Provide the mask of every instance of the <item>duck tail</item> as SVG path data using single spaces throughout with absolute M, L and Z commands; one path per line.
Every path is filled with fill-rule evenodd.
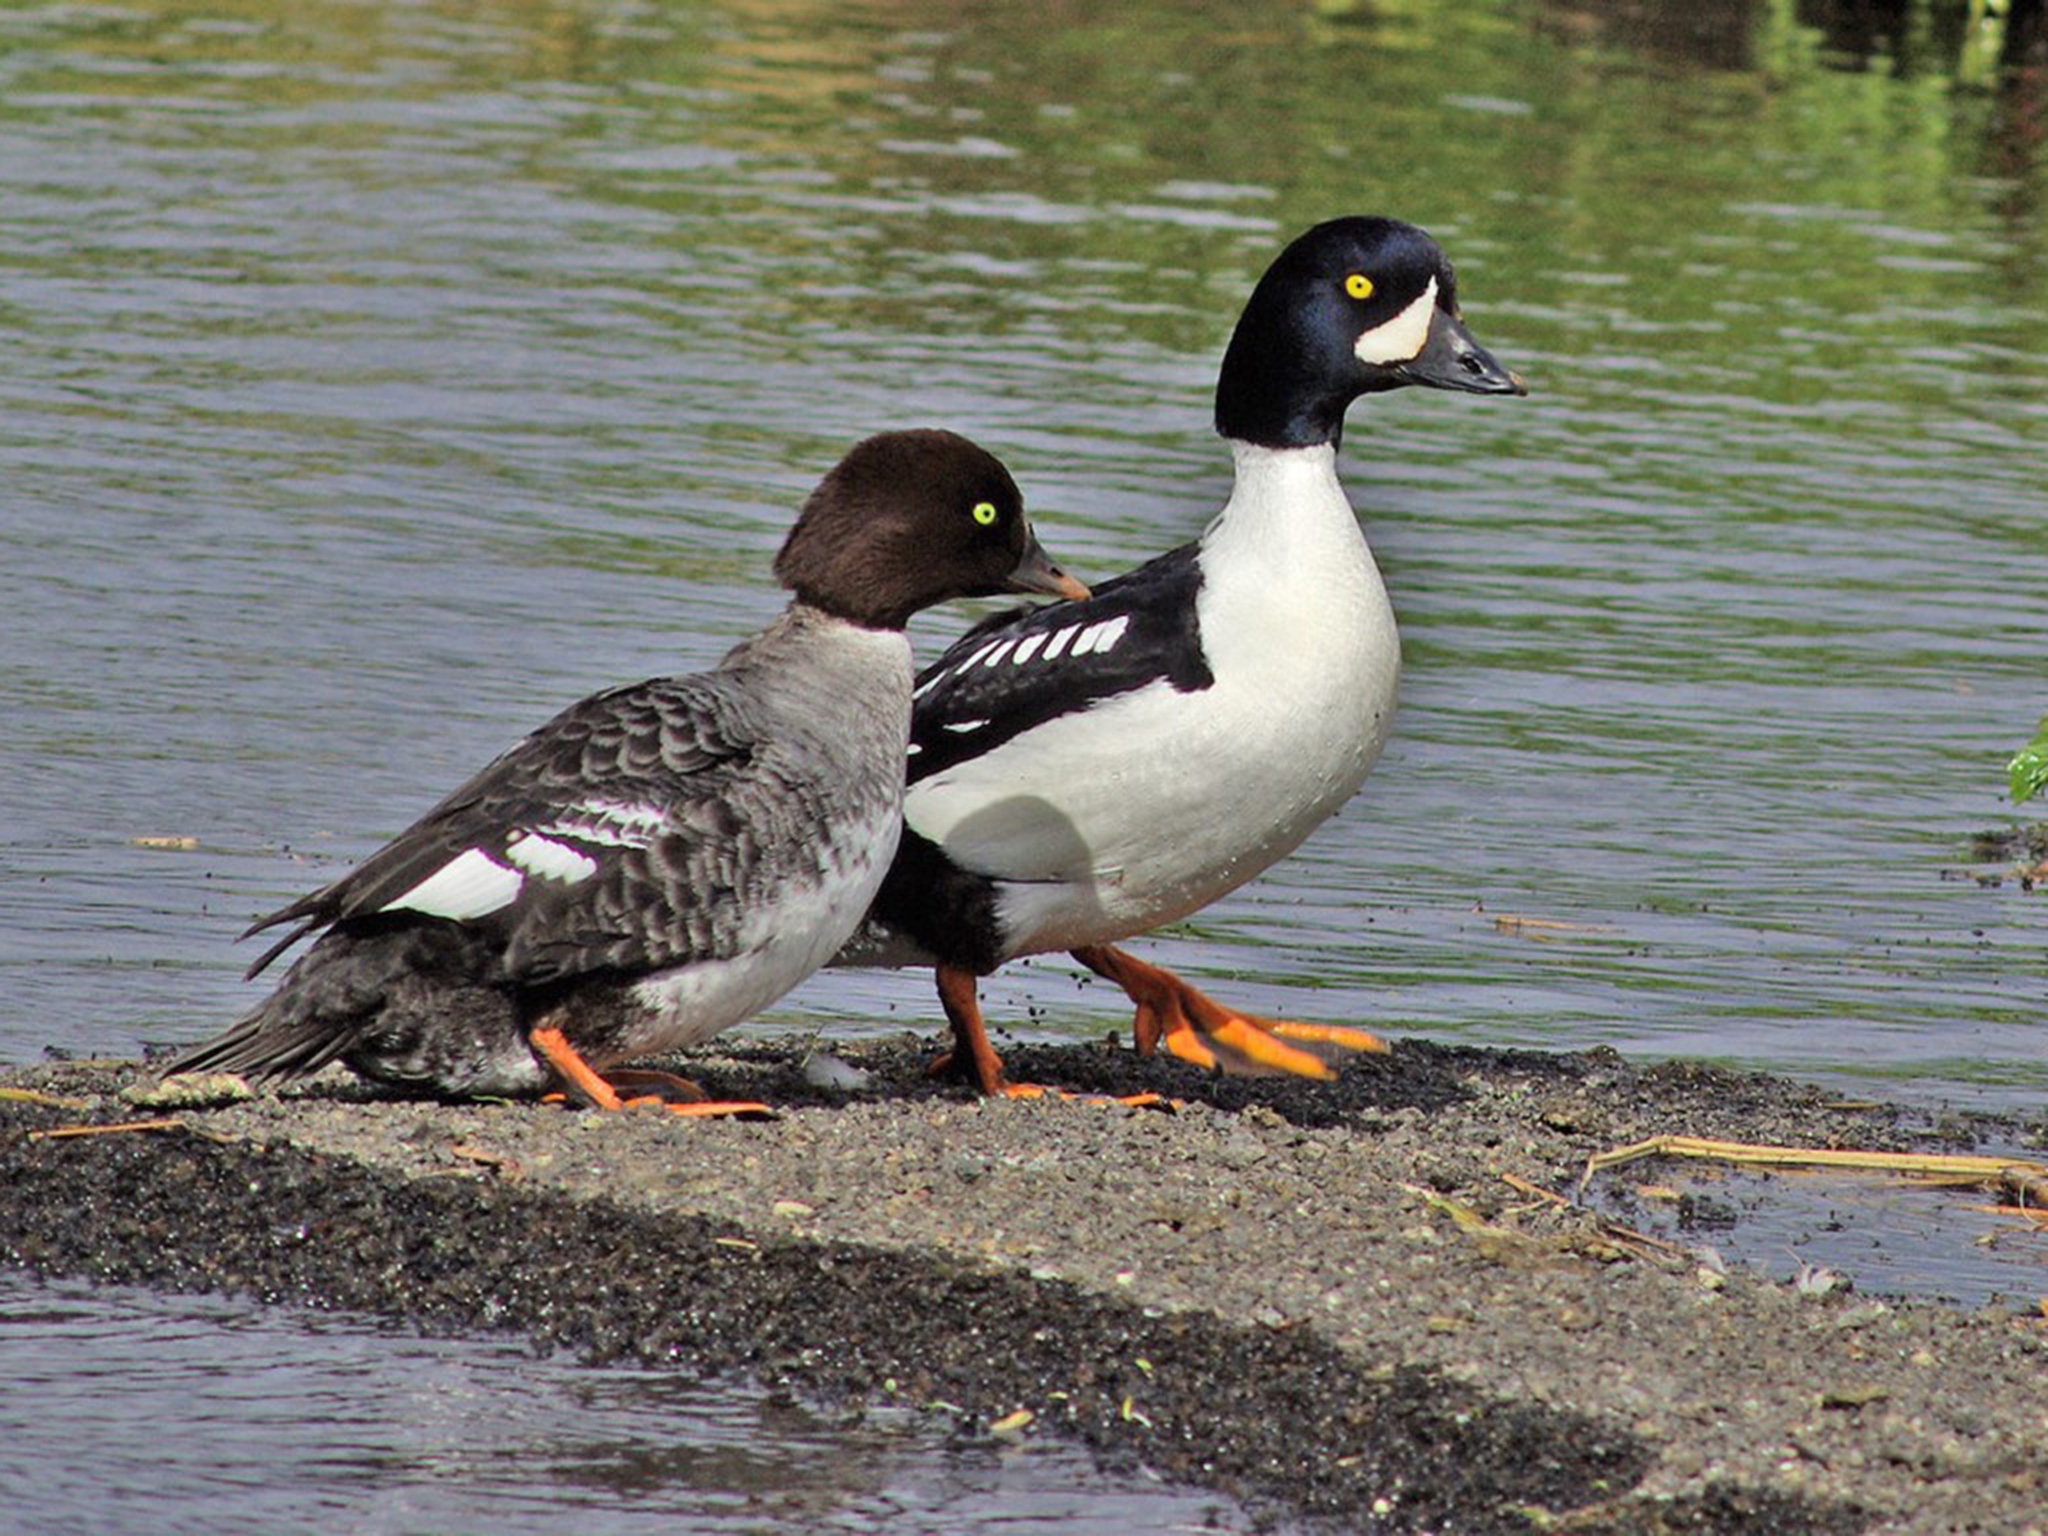
M 288 976 L 276 993 L 213 1038 L 182 1053 L 165 1067 L 165 1074 L 232 1072 L 258 1082 L 293 1079 L 311 1075 L 351 1050 L 373 1016 L 344 1014 L 338 1017 L 309 1004 L 305 990 L 292 985 L 296 976 Z
M 464 947 L 454 924 L 381 927 L 362 931 L 331 929 L 289 968 L 272 995 L 217 1036 L 181 1054 L 168 1065 L 167 1073 L 234 1072 L 258 1082 L 306 1077 L 356 1050 L 373 1033 L 394 989 L 418 969 L 449 960 L 448 952 Z

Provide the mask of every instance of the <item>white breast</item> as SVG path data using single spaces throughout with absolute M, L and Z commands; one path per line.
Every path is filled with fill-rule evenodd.
M 1213 687 L 1184 695 L 1162 682 L 1035 728 L 994 751 L 912 787 L 905 818 L 962 865 L 1005 880 L 1002 909 L 1011 955 L 1113 941 L 1191 913 L 1284 856 L 1358 788 L 1379 754 L 1391 724 L 1399 670 L 1399 641 L 1382 581 L 1336 476 L 1333 448 L 1274 450 L 1237 445 L 1237 482 L 1230 502 L 1204 537 L 1198 611 Z

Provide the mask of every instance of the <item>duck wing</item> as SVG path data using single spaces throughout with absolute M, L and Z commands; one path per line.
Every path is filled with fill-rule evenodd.
M 996 615 L 971 630 L 917 677 L 907 779 L 911 786 L 992 753 L 1058 717 L 1083 713 L 1105 700 L 1163 681 L 1182 693 L 1207 688 L 1214 682 L 1202 649 L 1197 603 L 1203 580 L 1198 545 L 1191 542 L 1097 587 L 1089 598 Z
M 749 776 L 765 735 L 741 681 L 730 672 L 646 681 L 596 694 L 570 707 L 499 757 L 348 875 L 257 922 L 249 934 L 290 923 L 292 930 L 251 966 L 251 977 L 301 938 L 332 926 L 421 917 L 477 926 L 502 941 L 506 979 L 539 983 L 601 969 L 636 971 L 733 952 L 749 841 L 744 824 Z

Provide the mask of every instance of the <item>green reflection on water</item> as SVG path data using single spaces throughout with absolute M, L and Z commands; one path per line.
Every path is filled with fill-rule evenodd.
M 1737 8 L 1690 56 L 1629 47 L 1560 8 L 1530 3 L 1332 5 L 1090 2 L 1044 9 L 944 4 L 453 5 L 226 3 L 70 12 L 57 38 L 31 36 L 7 67 L 8 115 L 34 121 L 76 111 L 108 128 L 174 110 L 182 137 L 261 154 L 316 148 L 348 156 L 334 174 L 433 180 L 470 161 L 575 190 L 598 204 L 669 217 L 677 251 L 721 244 L 761 280 L 720 294 L 750 324 L 989 332 L 1039 327 L 1205 352 L 1276 232 L 1355 208 L 1390 208 L 1452 235 L 1493 316 L 1514 315 L 1524 345 L 1569 355 L 1679 345 L 1697 367 L 1729 366 L 1787 404 L 1832 398 L 1843 353 L 1954 307 L 1957 281 L 1995 258 L 2002 343 L 2024 351 L 2042 340 L 2039 164 L 2018 159 L 2000 99 L 1934 71 L 1829 69 L 1826 40 L 1782 3 Z M 1799 282 L 1744 258 L 1761 248 L 1798 264 Z

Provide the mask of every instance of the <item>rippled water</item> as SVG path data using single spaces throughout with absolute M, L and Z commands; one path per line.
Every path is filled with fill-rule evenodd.
M 2041 902 L 1950 878 L 1972 830 L 2006 821 L 1998 765 L 2043 709 L 2041 596 L 2047 480 L 2041 180 L 1998 96 L 1829 63 L 1810 33 L 1760 21 L 1738 69 L 1724 39 L 1563 37 L 1559 13 L 1500 2 L 1446 16 L 1252 10 L 1224 47 L 1201 9 L 1084 5 L 1059 29 L 935 9 L 238 4 L 38 9 L 0 19 L 6 185 L 4 651 L 8 796 L 1 1055 L 194 1039 L 246 1004 L 238 928 L 367 851 L 558 704 L 617 679 L 699 666 L 776 605 L 764 566 L 795 501 L 848 440 L 887 423 L 949 422 L 1012 458 L 1052 541 L 1083 570 L 1110 573 L 1194 532 L 1223 494 L 1223 454 L 1206 429 L 1213 362 L 1247 284 L 1284 234 L 1340 209 L 1397 209 L 1445 237 L 1479 332 L 1535 382 L 1527 402 L 1391 396 L 1355 410 L 1346 469 L 1402 611 L 1410 664 L 1403 730 L 1368 789 L 1294 861 L 1149 949 L 1252 1005 L 1469 1039 L 1723 1057 L 1815 1073 L 1882 1073 L 1904 1092 L 2013 1102 L 2040 1091 Z M 817 980 L 775 1015 L 853 1032 L 934 1017 L 922 978 L 851 974 Z M 995 985 L 994 1013 L 1024 1032 L 1104 1029 L 1122 1011 L 1048 962 Z
M 1409 666 L 1401 731 L 1368 787 L 1300 856 L 1142 951 L 1251 1006 L 1452 1039 L 1734 1059 L 1935 1100 L 2030 1105 L 2048 1084 L 2042 1032 L 2044 897 L 1958 877 L 1971 831 L 2010 823 L 1999 767 L 2048 705 L 2042 601 L 2048 515 L 2048 238 L 2038 105 L 1916 33 L 1917 54 L 1856 56 L 1778 0 L 1718 11 L 1486 0 L 1455 7 L 1077 2 L 1052 13 L 915 0 L 714 4 L 190 0 L 0 11 L 0 710 L 0 1060 L 196 1040 L 248 1003 L 239 928 L 362 855 L 558 705 L 616 680 L 701 666 L 778 605 L 765 568 L 797 500 L 849 441 L 884 425 L 943 422 L 983 438 L 1016 468 L 1048 542 L 1082 574 L 1109 574 L 1193 534 L 1223 498 L 1226 458 L 1207 428 L 1214 363 L 1247 287 L 1286 234 L 1335 212 L 1388 210 L 1434 229 L 1458 261 L 1469 320 L 1535 388 L 1526 402 L 1402 394 L 1354 410 L 1344 466 L 1401 613 Z M 825 975 L 780 1004 L 770 1022 L 853 1034 L 936 1020 L 922 976 Z M 1095 1034 L 1124 1020 L 1119 1000 L 1044 961 L 991 984 L 990 1015 L 1020 1034 Z M 965 621 L 950 612 L 920 622 L 927 654 Z
M 8 1363 L 0 1426 L 10 1453 L 0 1464 L 0 1500 L 10 1531 L 191 1532 L 323 1530 L 363 1533 L 572 1530 L 610 1536 L 714 1532 L 950 1533 L 971 1530 L 1118 1536 L 1135 1529 L 1245 1531 L 1250 1522 L 1220 1497 L 1159 1487 L 1141 1473 L 1104 1474 L 1082 1452 L 1042 1441 L 948 1443 L 943 1416 L 836 1418 L 760 1392 L 701 1385 L 651 1371 L 581 1366 L 506 1343 L 428 1340 L 344 1316 L 284 1313 L 221 1300 L 34 1282 L 0 1270 L 0 1349 Z

